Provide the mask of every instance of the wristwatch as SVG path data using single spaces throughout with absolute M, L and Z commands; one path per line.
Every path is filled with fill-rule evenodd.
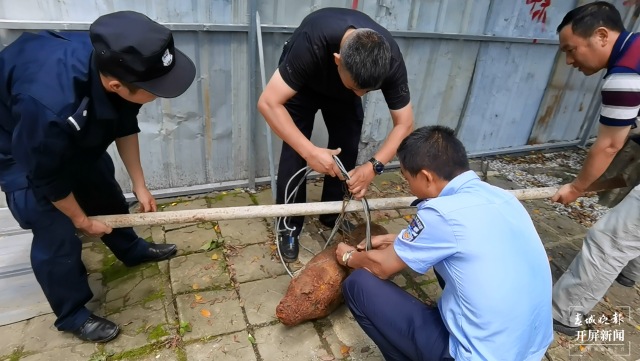
M 353 250 L 351 250 L 344 253 L 342 258 L 344 265 L 348 267 L 347 263 L 350 258 L 350 257 L 353 252 Z
M 383 173 L 385 168 L 384 164 L 383 164 L 374 158 L 373 157 L 368 161 L 372 163 L 374 171 L 377 175 L 379 175 Z

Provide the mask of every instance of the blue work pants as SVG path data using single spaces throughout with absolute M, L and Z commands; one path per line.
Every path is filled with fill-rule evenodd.
M 34 273 L 57 319 L 55 325 L 59 331 L 72 331 L 77 329 L 87 320 L 91 313 L 84 305 L 92 299 L 93 295 L 89 287 L 87 271 L 81 259 L 82 243 L 76 234 L 76 229 L 72 221 L 49 201 L 35 196 L 31 187 L 6 192 L 8 206 L 16 220 L 23 229 L 32 229 L 33 237 L 30 258 Z M 114 164 L 110 156 L 106 153 L 96 162 L 78 170 L 73 186 L 73 195 L 87 216 L 121 214 L 129 213 L 129 208 L 122 191 L 115 178 Z M 134 233 L 133 228 L 118 228 L 101 238 L 105 245 L 127 266 L 136 266 L 149 249 L 149 244 Z
M 359 325 L 378 347 L 387 361 L 402 361 L 406 360 L 419 361 L 453 360 L 448 352 L 449 342 L 449 333 L 437 307 L 428 306 L 390 281 L 380 279 L 365 269 L 357 269 L 344 282 L 342 288 L 345 301 Z

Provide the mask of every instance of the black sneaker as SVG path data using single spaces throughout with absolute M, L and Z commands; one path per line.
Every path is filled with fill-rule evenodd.
M 620 273 L 616 279 L 616 281 L 622 286 L 630 288 L 635 286 L 635 281 L 625 276 L 621 273 L 621 275 Z
M 279 244 L 280 251 L 283 261 L 287 263 L 293 263 L 298 260 L 299 248 L 299 234 L 296 232 L 291 232 L 287 230 L 283 230 L 285 231 L 280 231 Z
M 559 333 L 561 333 L 567 336 L 571 337 L 575 337 L 580 329 L 582 328 L 578 327 L 573 327 L 567 326 L 553 319 L 553 330 Z

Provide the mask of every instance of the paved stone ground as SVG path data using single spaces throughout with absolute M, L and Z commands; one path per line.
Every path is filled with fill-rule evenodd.
M 170 361 L 221 360 L 225 361 L 246 360 L 265 361 L 288 360 L 382 360 L 379 350 L 364 333 L 344 306 L 325 319 L 306 323 L 292 328 L 281 325 L 275 317 L 275 308 L 286 291 L 289 279 L 276 256 L 272 226 L 266 218 L 201 224 L 173 225 L 136 229 L 149 242 L 178 244 L 180 251 L 177 257 L 169 261 L 132 268 L 125 268 L 98 239 L 84 238 L 83 257 L 95 296 L 89 306 L 101 315 L 105 315 L 122 326 L 122 333 L 117 339 L 105 345 L 86 344 L 53 328 L 54 315 L 46 315 L 0 328 L 0 361 L 90 360 L 95 361 L 122 360 L 163 360 Z M 596 360 L 637 360 L 640 356 L 640 328 L 633 316 L 640 310 L 640 288 L 626 289 L 615 283 L 593 313 L 611 315 L 618 310 L 627 315 L 622 325 L 598 327 L 602 330 L 624 330 L 625 346 L 620 349 L 575 346 L 575 339 L 557 336 L 548 351 L 548 357 L 554 361 L 578 359 L 569 354 Z M 530 213 L 547 251 L 555 282 L 578 252 L 587 229 L 564 216 L 557 215 L 547 201 L 525 201 L 524 205 Z M 271 190 L 267 189 L 252 195 L 240 191 L 216 192 L 198 197 L 186 197 L 160 201 L 162 210 L 172 210 L 271 204 Z M 436 305 L 441 293 L 432 270 L 423 275 L 406 271 L 395 276 L 392 281 L 426 303 Z M 406 184 L 397 172 L 376 177 L 369 194 L 369 198 L 408 196 Z M 308 217 L 301 243 L 316 253 L 321 250 L 330 231 L 320 225 L 316 217 Z M 391 232 L 398 232 L 406 226 L 415 210 L 405 209 L 397 211 L 373 212 L 374 221 L 383 225 Z M 308 188 L 309 201 L 319 201 L 322 182 L 311 182 Z M 490 177 L 488 182 L 506 189 L 517 189 L 514 184 L 500 177 Z M 309 262 L 313 254 L 301 248 L 301 263 Z M 358 214 L 352 214 L 351 219 L 362 220 Z

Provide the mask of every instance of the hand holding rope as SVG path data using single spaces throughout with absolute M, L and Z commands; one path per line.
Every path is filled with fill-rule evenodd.
M 308 166 L 301 169 L 290 178 L 285 188 L 285 204 L 288 204 L 290 200 L 295 198 L 300 186 L 306 181 L 307 176 L 311 173 L 312 169 Z M 326 249 L 333 239 L 344 220 L 346 207 L 349 201 L 353 200 L 353 196 L 348 190 L 344 192 L 349 194 L 344 200 L 342 210 L 338 217 L 330 235 L 323 249 Z M 371 218 L 368 203 L 365 196 L 362 201 L 366 222 L 366 241 L 365 250 L 368 251 L 372 249 L 370 228 Z M 282 257 L 279 245 L 280 233 L 280 226 L 281 218 L 274 219 L 274 228 L 276 232 L 276 244 L 279 257 L 289 276 L 293 278 L 293 275 L 286 265 Z M 333 158 L 346 181 L 351 179 L 345 168 L 337 156 L 333 154 Z M 305 173 L 301 178 L 291 194 L 288 193 L 289 186 L 294 178 L 303 171 Z M 282 221 L 286 229 L 292 234 L 297 228 L 291 227 L 287 224 L 287 217 L 284 217 Z M 312 251 L 300 244 L 300 246 L 314 255 Z

